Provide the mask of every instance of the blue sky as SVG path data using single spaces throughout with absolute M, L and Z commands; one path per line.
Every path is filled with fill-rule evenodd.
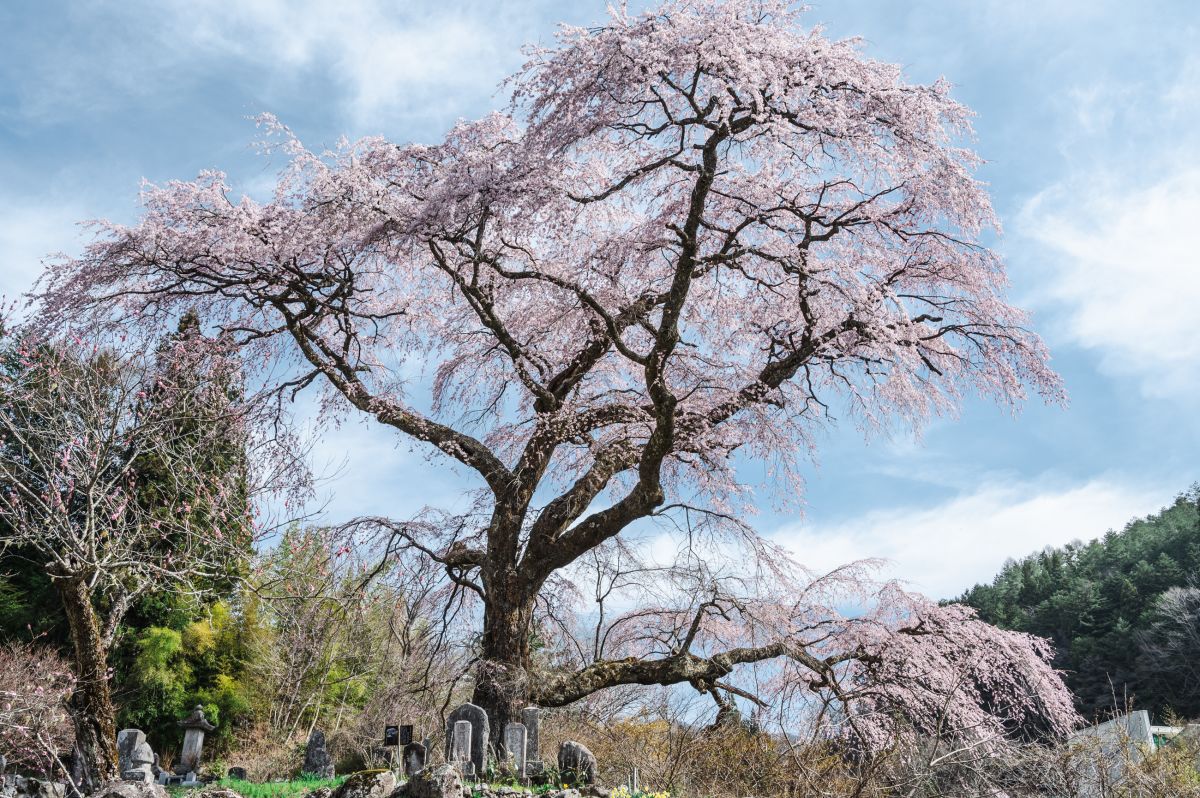
M 1006 229 L 999 246 L 1009 265 L 1014 300 L 1033 311 L 1072 397 L 1068 409 L 1031 404 L 1016 417 L 985 403 L 967 402 L 960 417 L 937 419 L 918 441 L 905 432 L 868 441 L 850 424 L 825 435 L 808 479 L 803 518 L 763 508 L 757 523 L 817 568 L 863 557 L 887 557 L 889 572 L 938 597 L 952 595 L 993 573 L 1007 557 L 1097 534 L 1154 511 L 1200 476 L 1200 136 L 1200 3 L 985 0 L 828 0 L 812 3 L 808 19 L 837 37 L 861 35 L 868 56 L 903 64 L 910 80 L 951 79 L 957 97 L 977 111 L 977 148 L 989 161 L 982 171 Z M 31 285 L 44 255 L 79 250 L 78 220 L 101 217 L 130 222 L 136 217 L 139 181 L 192 177 L 201 168 L 223 168 L 241 189 L 258 195 L 270 184 L 277 164 L 254 155 L 252 114 L 274 112 L 312 147 L 374 133 L 396 140 L 434 141 L 457 118 L 478 116 L 503 103 L 494 86 L 521 62 L 521 43 L 550 40 L 556 22 L 595 23 L 605 15 L 603 2 L 412 2 L 283 0 L 62 2 L 0 4 L 0 291 L 12 299 Z M 332 519 L 366 512 L 405 515 L 429 500 L 453 501 L 461 484 L 379 430 L 352 423 L 326 436 L 317 450 L 318 465 L 339 465 L 339 475 L 324 486 Z

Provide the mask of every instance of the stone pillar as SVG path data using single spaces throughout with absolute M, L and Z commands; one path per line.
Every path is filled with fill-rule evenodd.
M 216 726 L 208 722 L 204 715 L 202 705 L 198 704 L 190 715 L 178 724 L 185 729 L 182 750 L 179 763 L 175 768 L 175 773 L 181 775 L 199 772 L 204 737 L 206 732 L 215 730 Z
M 540 709 L 536 706 L 530 706 L 523 709 L 521 713 L 522 723 L 525 727 L 527 733 L 526 752 L 528 760 L 541 761 L 539 742 L 540 718 Z
M 518 723 L 510 723 L 505 726 L 504 733 L 504 746 L 517 778 L 524 778 L 526 774 L 526 759 L 527 731 L 525 725 Z

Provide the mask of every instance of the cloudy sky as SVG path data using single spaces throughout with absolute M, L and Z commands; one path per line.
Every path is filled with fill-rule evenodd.
M 1072 396 L 1069 408 L 1030 405 L 1016 417 L 985 403 L 968 403 L 958 417 L 938 419 L 918 441 L 904 433 L 867 441 L 849 424 L 826 435 L 808 478 L 804 516 L 782 515 L 765 506 L 757 522 L 816 568 L 864 557 L 888 557 L 889 572 L 936 596 L 950 596 L 991 575 L 1006 558 L 1121 527 L 1129 518 L 1152 513 L 1200 476 L 1200 111 L 1200 4 L 1187 0 L 1131 3 L 1106 0 L 817 0 L 807 16 L 836 37 L 861 36 L 867 55 L 902 64 L 912 81 L 952 80 L 958 98 L 977 111 L 978 146 L 1006 232 L 1000 244 L 1013 280 L 1012 298 L 1031 310 Z M 557 21 L 585 24 L 603 20 L 604 0 L 475 2 L 412 0 L 45 0 L 0 4 L 0 292 L 12 299 L 30 286 L 48 252 L 77 252 L 83 239 L 75 222 L 100 217 L 129 222 L 136 218 L 138 183 L 190 177 L 203 168 L 223 168 L 244 191 L 260 194 L 278 166 L 253 154 L 251 114 L 274 112 L 312 147 L 369 134 L 432 143 L 457 118 L 479 116 L 504 102 L 495 85 L 521 62 L 520 45 L 550 39 Z M 378 430 L 350 424 L 321 442 L 319 462 L 342 467 L 326 488 L 334 519 L 364 512 L 404 514 L 429 501 L 454 500 L 460 484 Z

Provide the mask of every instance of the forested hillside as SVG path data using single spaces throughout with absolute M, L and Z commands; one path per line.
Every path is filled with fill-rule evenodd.
M 1078 541 L 1007 563 L 990 585 L 977 585 L 956 600 L 977 608 L 984 619 L 1001 627 L 1029 632 L 1052 639 L 1058 652 L 1057 665 L 1068 672 L 1068 683 L 1074 692 L 1080 711 L 1089 717 L 1130 700 L 1138 708 L 1150 709 L 1160 720 L 1170 709 L 1186 717 L 1200 716 L 1200 689 L 1195 678 L 1200 656 L 1200 485 L 1195 485 L 1157 514 L 1132 521 L 1121 531 L 1111 531 L 1085 544 Z

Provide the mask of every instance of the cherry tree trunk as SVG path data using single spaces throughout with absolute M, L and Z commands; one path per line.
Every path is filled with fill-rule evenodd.
M 503 753 L 503 728 L 510 722 L 521 722 L 520 711 L 530 703 L 531 692 L 528 674 L 531 650 L 532 619 L 535 599 L 528 596 L 526 592 L 510 582 L 506 585 L 496 586 L 494 582 L 485 610 L 480 662 L 478 666 L 472 702 L 484 709 L 488 714 L 492 748 Z
M 76 736 L 76 755 L 80 758 L 82 783 L 76 786 L 85 793 L 117 778 L 118 760 L 116 741 L 115 715 L 107 672 L 108 653 L 85 580 L 77 575 L 55 580 L 68 623 L 74 650 L 74 664 L 78 680 L 70 704 Z

